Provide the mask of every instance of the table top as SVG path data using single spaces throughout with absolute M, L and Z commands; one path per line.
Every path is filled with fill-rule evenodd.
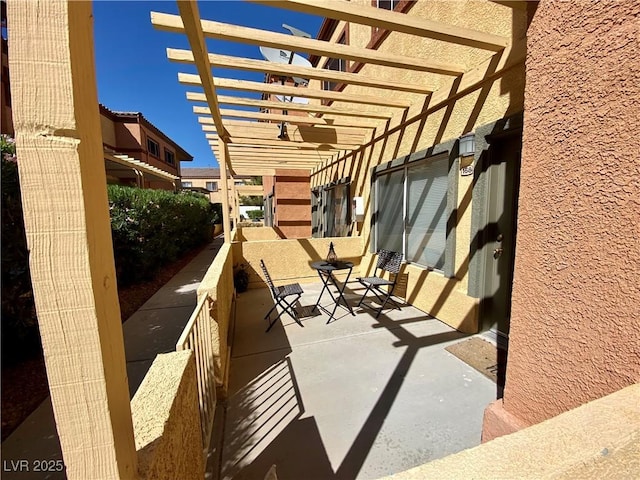
M 320 261 L 316 261 L 311 263 L 311 267 L 317 270 L 326 271 L 330 272 L 333 271 L 349 269 L 353 268 L 354 264 L 352 262 L 338 261 L 334 264 L 328 264 L 325 259 Z

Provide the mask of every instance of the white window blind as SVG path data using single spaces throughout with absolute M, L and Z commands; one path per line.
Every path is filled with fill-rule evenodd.
M 444 268 L 447 226 L 448 157 L 443 158 L 410 166 L 407 169 L 407 220 L 406 224 L 407 246 L 405 257 L 409 261 L 440 270 Z
M 377 210 L 376 225 L 377 229 L 376 233 L 377 245 L 377 250 L 384 249 L 399 252 L 403 252 L 403 210 L 404 170 L 398 170 L 396 171 L 378 176 L 376 180 L 376 187 L 377 196 L 376 200 Z

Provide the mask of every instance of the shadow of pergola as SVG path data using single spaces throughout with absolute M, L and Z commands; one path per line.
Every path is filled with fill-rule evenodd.
M 406 348 L 363 424 L 339 465 L 333 466 L 321 436 L 316 419 L 312 416 L 305 416 L 305 411 L 292 363 L 288 356 L 290 349 L 281 352 L 273 351 L 273 357 L 265 360 L 270 365 L 253 380 L 233 394 L 227 416 L 226 442 L 223 448 L 233 454 L 226 457 L 223 465 L 221 478 L 247 479 L 262 478 L 272 464 L 276 464 L 279 478 L 332 479 L 352 479 L 357 478 L 402 388 L 405 379 L 418 353 L 423 348 L 463 338 L 466 334 L 452 331 L 417 337 L 407 330 L 404 326 L 435 319 L 429 315 L 393 320 L 383 312 L 378 319 L 374 318 L 375 312 L 355 307 L 358 313 L 367 312 L 374 321 L 373 328 L 385 329 L 396 337 L 393 348 Z M 352 305 L 361 296 L 354 290 L 346 287 L 345 296 Z M 341 309 L 334 322 L 343 321 L 353 317 L 346 309 Z M 297 308 L 300 313 L 312 310 L 307 306 L 302 305 Z M 284 329 L 274 329 L 284 336 Z

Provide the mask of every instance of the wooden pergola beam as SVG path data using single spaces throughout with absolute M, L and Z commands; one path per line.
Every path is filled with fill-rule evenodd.
M 329 135 L 338 137 L 343 136 L 346 138 L 355 138 L 362 139 L 370 131 L 367 129 L 358 129 L 343 127 L 338 127 L 330 125 L 292 125 L 289 130 L 289 135 L 293 131 L 301 137 L 305 137 L 308 135 Z M 242 129 L 241 131 L 256 131 L 279 132 L 279 125 L 276 123 L 263 122 L 247 120 L 225 120 L 225 126 L 235 131 L 234 129 Z M 355 143 L 361 143 L 359 140 Z M 312 140 L 304 140 L 307 141 L 314 141 Z
M 390 90 L 426 94 L 431 94 L 434 88 L 413 83 L 406 83 L 383 79 L 376 77 L 369 77 L 360 73 L 341 72 L 332 70 L 281 64 L 260 60 L 216 54 L 209 54 L 209 60 L 211 65 L 216 67 L 269 73 L 291 77 L 309 78 L 347 84 L 351 84 Z M 190 50 L 167 48 L 167 56 L 169 60 L 177 62 L 190 64 L 194 63 L 193 54 Z
M 501 36 L 435 21 L 364 5 L 337 0 L 248 0 L 252 2 L 348 22 L 356 23 L 442 41 L 471 47 L 497 51 L 501 50 L 509 45 L 509 39 Z
M 352 128 L 337 128 L 314 126 L 290 125 L 287 128 L 287 137 L 288 141 L 317 143 L 320 144 L 356 144 L 361 145 L 365 140 L 365 135 L 356 129 Z M 278 124 L 263 122 L 240 121 L 226 120 L 225 125 L 226 129 L 229 133 L 230 139 L 237 138 L 241 138 L 265 140 L 275 140 L 282 141 L 277 138 L 280 132 Z M 202 129 L 206 132 L 216 133 L 213 125 L 202 124 Z
M 222 195 L 222 205 L 223 223 L 224 243 L 231 243 L 231 228 L 229 206 L 229 187 L 227 165 L 232 165 L 229 152 L 226 145 L 226 143 L 223 138 L 215 152 L 216 156 L 219 160 L 220 175 Z
M 276 174 L 276 170 L 273 168 L 266 168 L 263 166 L 254 166 L 256 167 L 248 166 L 241 166 L 236 164 L 234 167 L 238 175 L 266 176 L 273 176 Z
M 364 118 L 370 118 L 386 120 L 390 119 L 393 115 L 370 112 L 365 112 L 351 109 L 327 106 L 315 104 L 303 104 L 291 102 L 283 102 L 254 99 L 243 97 L 236 97 L 219 95 L 218 100 L 219 104 L 224 105 L 249 106 L 267 109 L 279 110 L 296 111 L 327 114 L 339 116 L 350 116 Z M 187 92 L 187 100 L 200 102 L 207 101 L 203 93 Z M 195 112 L 198 113 L 209 113 L 207 112 Z
M 396 99 L 391 96 L 381 96 L 352 94 L 340 91 L 316 89 L 307 87 L 297 87 L 272 83 L 257 82 L 218 77 L 214 78 L 217 89 L 235 90 L 290 96 L 294 96 L 349 103 L 383 106 L 398 108 L 409 108 L 412 102 Z M 178 77 L 179 83 L 192 86 L 201 86 L 200 77 L 197 75 L 179 72 Z
M 313 151 L 309 150 L 305 151 L 293 151 L 290 149 L 275 149 L 261 148 L 241 147 L 231 148 L 229 145 L 228 152 L 231 154 L 239 154 L 241 153 L 257 157 L 264 156 L 279 156 L 283 158 L 302 159 L 306 160 L 311 159 L 322 159 L 331 158 L 336 152 L 329 152 Z M 220 148 L 219 144 L 209 142 L 210 145 L 215 148 Z
M 242 157 L 234 156 L 232 160 L 235 166 L 239 168 L 253 167 L 262 168 L 268 167 L 275 168 L 299 168 L 312 169 L 317 167 L 318 163 L 310 162 L 290 161 L 279 159 L 266 159 L 262 161 L 259 159 L 253 159 Z
M 417 58 L 385 53 L 381 51 L 285 34 L 208 20 L 201 20 L 201 29 L 207 37 L 241 43 L 279 48 L 334 58 L 342 58 L 352 61 L 410 70 L 457 76 L 464 72 L 463 66 L 451 63 L 434 62 L 424 58 Z M 177 15 L 155 12 L 151 12 L 151 21 L 154 26 L 162 30 L 180 33 L 184 31 L 182 19 Z
M 229 139 L 229 145 L 242 146 L 249 146 L 272 147 L 294 149 L 330 151 L 351 150 L 359 148 L 361 144 L 341 144 L 321 143 L 301 142 L 277 139 L 273 140 L 266 140 L 231 136 Z M 208 133 L 204 136 L 209 140 L 218 140 L 218 136 L 212 133 Z
M 191 54 L 201 80 L 204 93 L 217 129 L 222 138 L 226 136 L 218 103 L 217 96 L 207 49 L 196 0 L 179 0 L 178 5 L 183 31 L 186 35 L 191 47 Z M 153 11 L 151 16 L 153 24 Z
M 285 122 L 289 124 L 300 125 L 309 125 L 338 126 L 350 128 L 376 128 L 379 124 L 369 121 L 347 119 L 329 119 L 297 115 L 290 115 L 270 114 L 253 111 L 243 110 L 222 109 L 220 112 L 223 117 L 251 119 L 275 122 Z M 202 117 L 199 118 L 199 123 L 210 124 L 214 124 L 213 120 L 210 116 Z

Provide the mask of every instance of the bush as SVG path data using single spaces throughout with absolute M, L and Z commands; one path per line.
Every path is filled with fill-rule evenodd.
M 222 224 L 223 219 L 222 216 L 222 203 L 214 203 L 216 204 L 212 204 L 213 214 L 213 223 L 216 224 Z
M 184 253 L 212 239 L 214 208 L 206 198 L 187 192 L 174 193 L 170 191 L 143 189 L 113 185 L 109 185 L 108 189 L 114 252 L 118 283 L 124 285 L 151 278 L 161 265 L 174 260 Z
M 253 220 L 263 218 L 264 214 L 264 211 L 262 210 L 251 210 L 247 212 L 247 214 L 249 217 L 249 218 Z
M 40 349 L 40 340 L 29 269 L 29 258 L 24 225 L 18 171 L 13 140 L 3 134 L 0 138 L 0 146 L 2 185 L 1 195 L 2 199 L 2 222 L 1 229 L 2 257 L 1 261 L 2 269 L 1 287 L 2 301 L 2 361 L 10 363 L 31 355 Z

